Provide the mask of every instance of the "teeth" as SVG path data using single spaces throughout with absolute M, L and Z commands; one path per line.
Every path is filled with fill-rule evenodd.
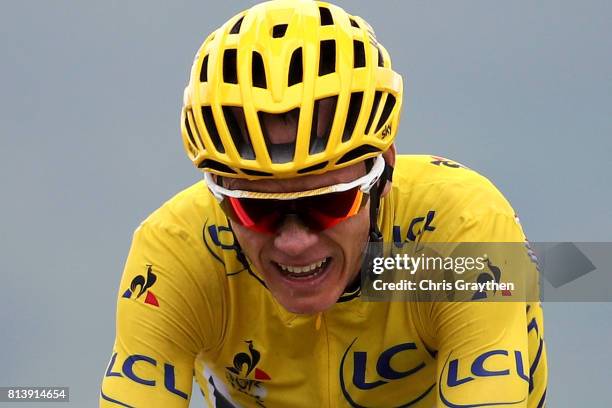
M 304 266 L 296 266 L 286 265 L 279 263 L 277 263 L 280 268 L 284 271 L 286 271 L 290 273 L 307 273 L 316 269 L 320 267 L 325 263 L 326 259 Z

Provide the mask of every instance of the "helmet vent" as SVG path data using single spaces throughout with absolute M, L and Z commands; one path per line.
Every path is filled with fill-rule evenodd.
M 394 96 L 391 94 L 387 94 L 387 97 L 384 105 L 383 110 L 377 125 L 375 133 L 378 133 L 389 117 L 395 105 L 396 100 Z
M 201 110 L 205 125 L 211 139 L 217 151 L 221 153 L 225 153 L 224 147 L 219 136 L 219 135 L 212 112 L 211 106 L 202 106 Z
M 295 49 L 292 55 L 289 67 L 288 80 L 288 87 L 298 83 L 301 83 L 303 79 L 303 72 L 302 51 L 302 47 Z
M 248 175 L 255 176 L 264 177 L 269 176 L 273 176 L 273 174 L 266 172 L 255 170 L 243 168 L 239 169 L 244 173 Z
M 324 151 L 327 145 L 335 114 L 337 101 L 337 96 L 332 96 L 315 101 L 314 105 L 310 139 L 309 154 L 315 154 Z M 321 112 L 321 108 L 324 108 L 324 112 Z
M 335 72 L 336 58 L 336 45 L 335 40 L 323 40 L 320 44 L 320 51 L 319 70 L 318 74 L 321 76 L 331 73 Z
M 296 108 L 284 113 L 276 113 L 258 112 L 258 116 L 262 132 L 266 143 L 266 147 L 269 154 L 270 158 L 273 163 L 286 163 L 294 160 L 295 149 L 298 125 L 300 112 L 300 108 Z M 268 124 L 275 128 L 283 127 L 292 134 L 285 134 L 273 135 L 284 140 L 291 140 L 288 142 L 273 142 L 268 128 Z
M 223 76 L 224 82 L 229 83 L 237 84 L 237 49 L 226 49 L 224 53 L 223 60 Z
M 252 76 L 253 86 L 266 89 L 267 85 L 265 71 L 263 60 L 261 54 L 253 50 L 252 61 Z
M 325 7 L 319 7 L 320 16 L 321 22 L 321 26 L 331 25 L 335 24 L 334 23 L 331 13 L 329 9 Z
M 354 64 L 354 68 L 365 67 L 365 50 L 363 41 L 355 40 L 353 42 Z
M 241 25 L 243 21 L 244 17 L 243 15 L 234 25 L 230 31 L 230 34 L 238 34 L 240 31 Z
M 200 82 L 207 82 L 208 78 L 207 74 L 208 66 L 208 55 L 207 55 L 203 58 L 202 65 L 200 72 Z
M 303 174 L 318 170 L 324 168 L 328 165 L 329 162 L 327 161 L 323 161 L 325 162 L 320 163 L 304 168 L 298 170 L 297 173 L 299 174 Z
M 362 145 L 350 151 L 341 157 L 336 163 L 337 165 L 348 162 L 368 154 L 373 153 L 381 152 L 381 150 L 373 146 L 369 145 Z
M 192 145 L 197 148 L 197 145 L 190 124 L 190 120 L 193 120 L 191 107 L 185 110 L 185 116 L 184 123 L 189 139 Z M 199 139 L 199 134 L 198 137 Z
M 275 38 L 280 38 L 284 37 L 285 34 L 288 26 L 287 24 L 278 24 L 273 27 L 272 32 L 272 37 Z
M 204 170 L 208 169 L 215 170 L 227 173 L 235 174 L 237 173 L 233 169 L 226 165 L 214 160 L 209 159 L 205 159 L 197 166 L 201 169 L 205 169 Z
M 342 142 L 345 142 L 351 139 L 361 108 L 363 97 L 363 92 L 353 92 L 350 99 L 345 127 L 343 133 Z
M 242 158 L 251 160 L 256 158 L 250 140 L 250 136 L 244 118 L 244 110 L 240 107 L 223 106 L 222 108 L 225 120 L 232 138 L 233 142 Z
M 384 67 L 384 60 L 382 51 L 380 47 L 378 46 L 377 45 L 378 55 L 378 66 L 380 67 Z
M 351 26 L 356 28 L 360 28 L 359 24 L 352 18 L 349 18 Z
M 375 94 L 371 112 L 366 126 L 365 133 L 366 135 L 369 134 L 370 128 L 377 111 L 380 100 L 382 95 L 382 91 L 376 91 Z

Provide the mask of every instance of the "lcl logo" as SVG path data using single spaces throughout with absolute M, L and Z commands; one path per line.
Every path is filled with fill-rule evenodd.
M 403 232 L 401 226 L 397 225 L 393 226 L 393 239 L 395 246 L 399 248 L 403 247 L 405 242 L 415 242 L 426 232 L 433 232 L 437 228 L 433 224 L 434 218 L 436 214 L 436 210 L 429 210 L 426 215 L 413 218 L 410 223 L 407 229 L 405 239 L 403 237 Z
M 392 367 L 391 362 L 395 356 L 406 353 L 414 353 L 417 349 L 416 345 L 413 341 L 394 345 L 381 352 L 378 355 L 364 351 L 352 351 L 353 369 L 351 388 L 363 391 L 371 391 L 388 384 L 390 385 L 395 383 L 401 386 L 399 381 L 416 373 L 423 369 L 427 365 L 421 361 L 412 367 L 401 370 Z M 346 350 L 341 360 L 340 375 L 340 384 L 344 396 L 351 406 L 356 407 L 364 406 L 355 402 L 355 399 L 348 390 L 347 383 L 344 376 L 345 364 L 350 367 L 351 350 L 357 340 L 356 337 Z M 368 364 L 368 359 L 374 357 L 376 362 L 376 371 L 377 377 L 366 379 L 366 368 Z M 435 385 L 434 383 L 420 395 L 410 401 L 405 401 L 400 404 L 402 406 L 407 406 L 421 399 L 431 391 Z

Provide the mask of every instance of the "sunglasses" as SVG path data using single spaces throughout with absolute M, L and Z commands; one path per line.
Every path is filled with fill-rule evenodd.
M 355 215 L 367 204 L 370 191 L 380 178 L 385 166 L 383 157 L 378 155 L 369 173 L 351 182 L 332 185 L 305 191 L 281 193 L 269 193 L 239 190 L 229 190 L 217 184 L 210 173 L 204 174 L 206 184 L 219 203 L 226 216 L 233 222 L 252 230 L 263 233 L 274 234 L 283 223 L 287 216 L 296 216 L 310 230 L 317 232 L 330 228 Z

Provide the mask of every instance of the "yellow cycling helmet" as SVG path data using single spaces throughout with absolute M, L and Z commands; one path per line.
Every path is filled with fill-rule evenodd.
M 322 173 L 347 166 L 384 152 L 392 144 L 398 127 L 402 98 L 402 77 L 392 70 L 390 58 L 384 47 L 378 43 L 371 27 L 360 17 L 348 15 L 343 9 L 328 3 L 308 0 L 275 0 L 259 4 L 235 16 L 207 37 L 196 55 L 184 96 L 181 124 L 183 142 L 189 157 L 199 169 L 223 176 L 252 179 L 297 177 L 301 175 Z M 266 121 L 279 119 L 291 124 L 296 136 L 280 143 L 268 134 Z M 325 123 L 320 123 L 323 116 L 331 118 Z M 320 115 L 323 105 L 327 113 Z

